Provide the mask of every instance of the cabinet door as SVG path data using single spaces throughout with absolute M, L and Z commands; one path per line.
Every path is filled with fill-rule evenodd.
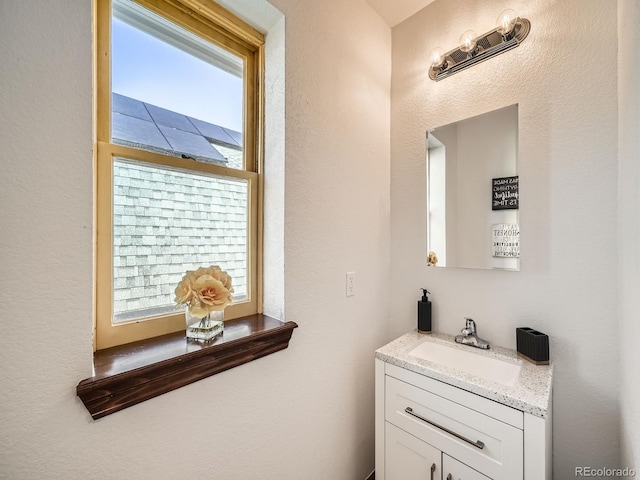
M 484 475 L 462 463 L 443 453 L 442 466 L 443 472 L 443 480 L 491 480 L 490 478 Z
M 385 426 L 385 480 L 441 480 L 441 452 L 437 449 L 387 422 Z

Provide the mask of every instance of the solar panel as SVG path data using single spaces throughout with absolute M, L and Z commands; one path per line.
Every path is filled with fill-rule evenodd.
M 230 148 L 242 147 L 242 133 L 190 117 L 128 97 L 114 93 L 112 97 L 112 136 L 115 143 L 121 142 L 138 148 L 172 154 L 183 154 L 194 158 L 199 161 L 213 160 L 227 163 L 227 159 L 210 143 L 219 143 Z
M 202 135 L 214 142 L 220 142 L 241 147 L 242 145 L 236 141 L 236 139 L 229 134 L 226 129 L 217 125 L 205 122 L 201 120 L 190 117 L 187 117 Z
M 184 153 L 191 156 L 196 156 L 210 158 L 216 160 L 227 161 L 204 137 L 199 134 L 194 134 L 160 125 L 159 128 L 162 133 L 169 142 L 173 150 L 180 153 Z
M 242 133 L 227 128 L 223 128 L 224 131 L 232 137 L 235 141 L 237 145 L 242 146 Z
M 196 134 L 200 133 L 188 119 L 186 116 L 151 104 L 145 103 L 146 107 L 156 124 L 165 126 Z
M 113 112 L 124 114 L 129 116 L 148 121 L 152 121 L 152 119 L 142 102 L 135 99 L 114 93 L 112 95 L 112 108 Z
M 141 145 L 147 145 L 156 148 L 166 150 L 170 150 L 171 146 L 167 141 L 154 123 L 118 113 L 113 113 L 112 118 L 112 137 L 114 141 L 119 140 Z

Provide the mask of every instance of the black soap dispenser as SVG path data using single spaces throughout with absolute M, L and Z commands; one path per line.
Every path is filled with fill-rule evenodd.
M 419 300 L 417 305 L 418 311 L 418 332 L 428 334 L 432 332 L 432 304 L 428 297 L 429 292 L 425 288 L 421 288 L 423 294 L 421 300 Z

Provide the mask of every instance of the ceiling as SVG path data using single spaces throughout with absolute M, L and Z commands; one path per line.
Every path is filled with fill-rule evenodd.
M 369 5 L 381 16 L 390 27 L 394 27 L 395 26 L 419 11 L 435 0 L 366 0 Z

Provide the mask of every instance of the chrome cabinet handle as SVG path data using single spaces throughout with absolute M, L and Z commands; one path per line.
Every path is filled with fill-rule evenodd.
M 448 473 L 447 478 L 446 480 L 452 480 L 452 476 L 453 475 L 449 474 Z
M 474 442 L 459 434 L 437 424 L 413 412 L 412 407 L 406 407 L 405 412 L 429 424 L 438 428 L 451 435 L 452 435 L 477 448 L 482 449 L 486 446 L 482 441 L 478 440 Z
M 431 467 L 431 480 L 434 480 L 434 473 L 436 469 L 436 465 L 434 462 Z

